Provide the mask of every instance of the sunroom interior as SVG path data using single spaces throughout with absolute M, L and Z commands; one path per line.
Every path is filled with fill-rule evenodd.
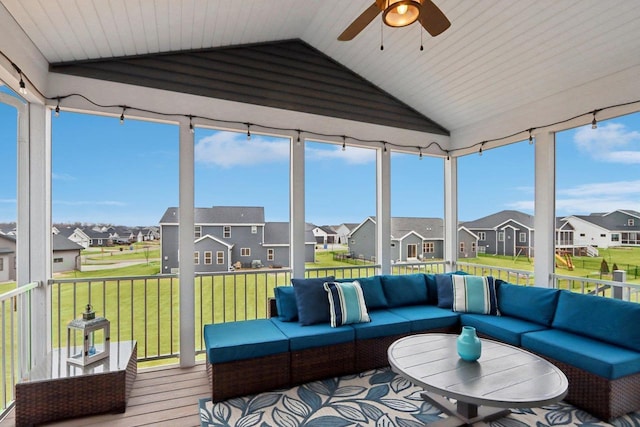
M 194 127 L 273 135 L 290 138 L 290 198 L 291 277 L 303 277 L 305 234 L 305 140 L 373 149 L 376 153 L 376 257 L 380 275 L 391 272 L 390 232 L 390 151 L 439 158 L 444 164 L 444 266 L 453 271 L 457 264 L 458 192 L 458 158 L 530 139 L 535 159 L 535 287 L 554 287 L 555 262 L 555 136 L 557 132 L 640 111 L 640 4 L 627 0 L 603 1 L 539 2 L 435 0 L 452 25 L 434 38 L 417 23 L 403 28 L 387 27 L 377 18 L 351 41 L 338 41 L 339 34 L 372 3 L 368 0 L 341 1 L 249 0 L 229 2 L 188 0 L 179 2 L 106 0 L 101 2 L 0 0 L 0 81 L 21 98 L 0 93 L 0 100 L 18 110 L 17 286 L 36 284 L 22 316 L 31 325 L 18 336 L 28 344 L 20 347 L 21 371 L 25 372 L 52 348 L 52 333 L 29 334 L 27 330 L 52 331 L 52 306 L 47 284 L 51 278 L 51 127 L 57 110 L 171 123 L 179 126 L 180 298 L 179 365 L 186 370 L 196 364 L 198 326 L 193 318 L 195 273 L 192 265 L 194 216 Z

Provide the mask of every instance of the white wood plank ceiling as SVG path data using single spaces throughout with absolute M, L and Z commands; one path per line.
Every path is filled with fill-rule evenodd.
M 640 68 L 640 2 L 636 0 L 547 0 L 525 1 L 503 0 L 434 0 L 452 23 L 452 27 L 436 38 L 421 30 L 417 23 L 402 29 L 382 28 L 379 17 L 351 42 L 340 42 L 335 39 L 348 24 L 370 5 L 372 0 L 83 0 L 0 0 L 49 63 L 224 46 L 300 38 L 454 133 L 490 119 L 506 116 L 517 110 L 530 111 L 533 105 L 555 112 L 553 118 L 540 111 L 540 121 L 560 118 L 602 107 L 598 102 L 627 102 L 640 98 L 638 86 L 617 89 L 615 97 L 608 98 L 603 84 L 590 86 L 593 82 L 616 81 L 616 75 Z M 579 99 L 569 94 L 583 89 L 591 94 Z M 516 126 L 534 121 L 515 118 Z M 381 31 L 385 50 L 380 51 Z M 558 108 L 558 99 L 567 103 Z M 419 50 L 422 38 L 424 51 Z

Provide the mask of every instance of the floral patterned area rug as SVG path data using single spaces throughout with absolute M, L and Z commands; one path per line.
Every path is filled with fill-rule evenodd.
M 424 401 L 420 395 L 423 390 L 386 368 L 347 376 L 314 382 L 288 389 L 231 399 L 213 404 L 210 399 L 202 399 L 199 403 L 200 418 L 202 427 L 216 426 L 223 427 L 339 427 L 347 426 L 406 427 L 421 427 L 444 416 L 439 409 Z M 640 426 L 640 412 L 626 415 L 615 420 L 611 424 L 600 421 L 587 413 L 561 401 L 543 408 L 523 409 L 513 409 L 511 415 L 491 422 L 475 424 L 493 427 L 556 426 L 616 426 L 623 427 Z

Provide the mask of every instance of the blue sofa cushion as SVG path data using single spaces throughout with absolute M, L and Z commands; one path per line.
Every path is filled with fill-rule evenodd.
M 348 324 L 368 322 L 370 321 L 362 290 L 359 283 L 355 282 L 346 282 L 342 283 L 330 282 L 325 283 L 324 286 L 328 294 L 330 310 L 330 323 L 332 327 L 336 327 Z
M 330 322 L 329 301 L 324 286 L 324 282 L 334 282 L 334 275 L 322 278 L 300 279 L 290 279 L 293 285 L 298 311 L 299 322 L 303 325 L 309 325 L 326 322 Z
M 389 307 L 393 307 L 409 305 L 426 304 L 427 300 L 427 288 L 424 274 L 420 273 L 419 274 L 399 275 L 385 275 L 381 276 L 382 287 Z
M 357 281 L 361 286 L 366 304 L 368 309 L 371 310 L 389 307 L 383 290 L 380 276 L 374 276 L 361 278 L 341 279 L 336 279 L 335 282 L 346 282 Z
M 276 306 L 279 318 L 284 321 L 298 321 L 298 312 L 294 289 L 292 286 L 279 286 L 274 288 L 274 294 L 276 302 Z
M 369 339 L 394 335 L 407 334 L 411 332 L 411 326 L 410 321 L 387 310 L 376 310 L 369 313 L 371 321 L 367 323 L 354 324 L 350 325 L 354 330 L 356 339 Z
M 221 363 L 267 356 L 289 351 L 289 342 L 286 336 L 268 319 L 259 319 L 255 320 L 240 321 L 216 324 L 208 324 L 204 326 L 203 331 L 207 356 L 210 363 Z
M 500 316 L 490 316 L 479 314 L 460 314 L 461 326 L 472 326 L 481 334 L 487 335 L 497 340 L 516 346 L 520 346 L 522 334 L 529 332 L 547 329 L 544 325 L 512 317 Z
M 549 357 L 611 380 L 623 377 L 630 374 L 634 374 L 640 371 L 640 352 L 634 351 L 593 339 L 557 329 L 549 329 L 541 331 L 525 333 L 521 339 L 522 347 L 535 353 Z
M 559 294 L 559 290 L 555 289 L 513 285 L 503 281 L 498 288 L 498 307 L 501 314 L 507 316 L 515 317 L 548 326 L 552 324 Z
M 608 298 L 590 295 L 579 294 L 562 290 L 559 295 L 556 313 L 552 325 L 555 328 L 575 333 L 640 352 L 640 304 Z
M 452 310 L 458 312 L 498 315 L 495 284 L 492 276 L 456 275 L 452 275 L 453 305 Z
M 459 323 L 459 314 L 447 309 L 443 309 L 435 306 L 423 305 L 408 306 L 388 308 L 389 311 L 410 321 L 411 323 L 411 332 L 427 331 L 433 329 L 456 327 Z
M 290 351 L 296 351 L 319 347 L 339 344 L 354 341 L 355 337 L 354 329 L 349 325 L 337 328 L 331 327 L 329 323 L 316 324 L 308 326 L 304 326 L 297 322 L 284 322 L 277 318 L 271 318 L 270 321 L 288 338 Z

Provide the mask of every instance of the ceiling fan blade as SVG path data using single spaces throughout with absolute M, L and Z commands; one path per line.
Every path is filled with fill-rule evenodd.
M 440 34 L 450 27 L 451 23 L 441 10 L 430 0 L 421 0 L 421 9 L 419 17 L 420 22 L 427 32 L 434 37 Z
M 381 11 L 375 2 L 349 25 L 338 38 L 339 41 L 347 41 L 351 40 L 361 32 Z

